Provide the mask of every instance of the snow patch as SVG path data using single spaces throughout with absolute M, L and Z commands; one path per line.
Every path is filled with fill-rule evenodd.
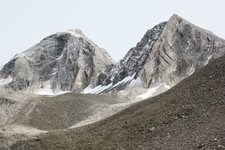
M 70 29 L 64 32 L 69 33 L 72 35 L 76 37 L 84 37 L 84 35 L 80 29 Z
M 104 86 L 100 85 L 94 88 L 92 88 L 89 86 L 82 91 L 83 94 L 89 94 L 87 93 L 92 94 L 98 94 L 105 90 L 110 88 L 111 86 L 112 88 L 112 83 L 106 86 Z
M 52 89 L 50 84 L 48 85 L 43 88 L 37 89 L 34 93 L 34 94 L 41 95 L 61 95 L 69 92 L 71 91 L 60 91 L 54 92 L 53 89 Z
M 22 125 L 18 125 L 14 124 L 15 125 L 10 125 L 6 126 L 0 130 L 0 134 L 1 133 L 7 136 L 10 136 L 18 134 L 23 135 L 29 135 L 27 136 L 37 135 L 48 132 L 44 130 L 41 130 L 27 126 Z
M 105 90 L 116 87 L 117 86 L 122 84 L 126 84 L 128 82 L 132 81 L 134 78 L 135 74 L 131 76 L 129 76 L 127 77 L 122 80 L 116 84 L 114 86 L 111 82 L 109 85 L 104 86 L 100 85 L 94 88 L 93 89 L 90 85 L 81 92 L 81 93 L 86 94 L 98 94 L 104 91 Z
M 9 76 L 8 78 L 4 79 L 0 79 L 0 86 L 3 86 L 9 84 L 13 79 L 13 78 Z
M 53 95 L 53 91 L 50 85 L 48 85 L 43 88 L 38 89 L 35 93 L 35 94 L 42 95 Z
M 138 78 L 133 80 L 132 80 L 128 86 L 128 88 L 136 87 L 144 85 L 143 84 L 143 83 L 140 78 Z
M 56 68 L 54 68 L 51 75 L 55 75 L 58 71 L 58 69 Z
M 177 68 L 177 65 L 173 67 L 172 71 L 175 72 Z
M 161 83 L 163 84 L 159 84 L 159 85 L 148 89 L 147 92 L 146 92 L 143 94 L 137 96 L 138 98 L 142 98 L 145 99 L 151 97 L 155 95 L 159 95 L 158 94 L 163 92 L 171 88 L 170 87 L 170 86 L 165 83 Z
M 207 65 L 212 57 L 212 55 L 210 55 L 207 59 L 204 65 Z
M 164 86 L 166 89 L 170 89 L 171 87 L 165 83 L 164 82 Z
M 189 70 L 188 74 L 190 74 L 188 76 L 192 75 L 195 71 L 195 68 L 193 67 Z
M 187 46 L 186 49 L 190 49 L 191 43 L 190 39 L 189 38 L 187 42 L 188 44 Z
M 112 87 L 115 87 L 121 84 L 126 84 L 128 82 L 132 81 L 134 78 L 135 74 L 131 75 L 133 76 L 129 76 L 120 81 Z
M 146 44 L 143 49 L 144 51 L 148 51 L 150 49 L 150 45 Z

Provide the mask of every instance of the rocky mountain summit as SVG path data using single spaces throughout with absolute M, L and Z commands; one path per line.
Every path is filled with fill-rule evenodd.
M 60 32 L 49 36 L 44 39 L 39 43 L 33 47 L 17 55 L 5 65 L 1 71 L 0 70 L 1 85 L 8 89 L 11 89 L 15 91 L 26 91 L 30 93 L 46 94 L 57 93 L 62 93 L 65 91 L 76 91 L 78 92 L 88 85 L 92 85 L 95 86 L 98 74 L 105 66 L 114 63 L 114 62 L 105 50 L 100 48 L 86 37 L 81 31 L 82 30 L 76 29 L 78 30 L 69 30 L 65 32 Z
M 174 14 L 168 21 L 160 23 L 148 31 L 137 45 L 129 50 L 125 57 L 118 62 L 114 62 L 105 50 L 100 48 L 90 40 L 79 30 L 70 30 L 50 35 L 33 47 L 17 55 L 4 65 L 0 72 L 0 149 L 26 150 L 53 149 L 150 149 L 177 149 L 194 149 L 206 146 L 211 148 L 215 146 L 219 147 L 223 142 L 224 132 L 224 77 L 225 40 L 218 37 L 211 32 L 198 27 Z M 49 94 L 55 96 L 44 96 Z M 159 94 L 167 90 L 167 92 Z M 62 94 L 66 92 L 72 93 Z
M 10 61 L 6 64 L 0 72 L 0 86 L 17 91 L 25 91 L 29 93 L 44 94 L 59 94 L 70 91 L 89 93 L 108 93 L 114 91 L 116 92 L 121 90 L 128 89 L 130 86 L 137 87 L 137 85 L 143 89 L 156 88 L 160 89 L 160 91 L 164 91 L 175 85 L 183 79 L 190 75 L 195 71 L 204 66 L 212 59 L 216 59 L 225 53 L 225 41 L 208 31 L 200 28 L 190 23 L 177 15 L 173 15 L 168 21 L 159 24 L 147 31 L 141 40 L 135 47 L 131 48 L 123 59 L 116 63 L 111 58 L 105 50 L 100 48 L 86 37 L 79 29 L 75 30 L 71 30 L 54 34 L 44 39 L 35 46 L 17 55 Z
M 148 30 L 140 42 L 133 48 L 131 48 L 123 59 L 117 63 L 107 66 L 105 70 L 98 75 L 98 85 L 106 86 L 102 92 L 116 91 L 125 89 L 133 80 L 140 80 L 145 88 L 154 87 L 162 85 L 166 88 L 172 87 L 173 86 L 186 77 L 190 75 L 195 71 L 204 66 L 212 59 L 216 59 L 225 53 L 225 41 L 222 39 L 216 36 L 211 32 L 200 28 L 190 23 L 184 19 L 174 14 L 167 22 L 160 23 L 150 30 Z M 126 79 L 129 75 L 129 80 Z M 113 86 L 108 86 L 110 84 Z
M 105 50 L 100 48 L 86 37 L 80 30 L 71 30 L 54 34 L 44 39 L 35 46 L 17 55 L 10 61 L 6 64 L 0 72 L 0 86 L 17 91 L 25 91 L 29 93 L 44 94 L 61 94 L 69 91 L 98 94 L 103 93 L 115 92 L 137 87 L 137 85 L 143 89 L 155 88 L 155 91 L 160 91 L 159 93 L 164 91 L 175 85 L 183 79 L 190 75 L 195 71 L 204 66 L 212 59 L 216 59 L 225 53 L 225 41 L 215 35 L 211 32 L 200 28 L 194 25 L 177 15 L 173 15 L 168 21 L 159 24 L 147 31 L 142 39 L 135 47 L 131 48 L 123 59 L 116 63 L 111 58 Z
M 115 84 L 127 77 L 135 74 L 141 70 L 147 59 L 150 52 L 149 50 L 154 46 L 154 44 L 158 39 L 162 32 L 164 27 L 166 24 L 166 22 L 163 22 L 149 30 L 147 32 L 142 39 L 137 45 L 136 47 L 130 49 L 124 58 L 120 61 L 118 63 L 107 66 L 103 73 L 101 72 L 98 78 L 98 84 L 101 85 L 105 86 L 111 83 L 114 85 Z

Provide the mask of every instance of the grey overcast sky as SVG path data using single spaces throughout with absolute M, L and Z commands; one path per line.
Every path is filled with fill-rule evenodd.
M 210 30 L 219 36 L 225 39 L 225 0 L 190 0 L 186 1 L 182 0 L 0 0 L 0 54 L 0 65 L 4 64 L 12 58 L 15 54 L 23 51 L 34 45 L 47 36 L 51 34 L 69 29 L 81 28 L 85 35 L 101 47 L 106 49 L 115 60 L 121 59 L 130 48 L 136 45 L 136 44 L 142 37 L 146 31 L 162 21 L 168 20 L 172 14 L 177 14 L 189 21 L 199 26 Z

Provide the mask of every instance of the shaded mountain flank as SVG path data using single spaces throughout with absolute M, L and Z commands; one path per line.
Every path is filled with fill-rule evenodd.
M 98 95 L 83 94 L 69 93 L 58 96 L 45 96 L 31 95 L 13 92 L 1 91 L 0 94 L 0 149 L 4 148 L 2 147 L 10 145 L 18 140 L 38 137 L 40 135 L 48 132 L 54 130 L 67 129 L 74 125 L 79 126 L 86 123 L 81 121 L 87 120 L 91 123 L 90 116 L 99 117 L 99 110 L 104 110 L 112 107 L 117 104 L 115 100 L 112 96 Z M 109 116 L 108 111 L 105 111 L 102 117 Z M 93 119 L 98 120 L 98 117 Z

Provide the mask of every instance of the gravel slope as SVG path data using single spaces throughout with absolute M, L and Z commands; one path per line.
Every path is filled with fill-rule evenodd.
M 127 109 L 124 110 L 109 118 L 97 123 L 83 127 L 65 131 L 61 130 L 51 132 L 37 139 L 21 141 L 11 147 L 14 150 L 38 150 L 42 149 L 55 150 L 95 149 L 124 149 L 128 150 L 147 149 L 145 150 L 154 149 L 205 149 L 225 149 L 225 76 L 225 56 L 222 57 L 212 62 L 208 65 L 181 82 L 176 86 L 170 90 L 160 95 L 133 105 Z

